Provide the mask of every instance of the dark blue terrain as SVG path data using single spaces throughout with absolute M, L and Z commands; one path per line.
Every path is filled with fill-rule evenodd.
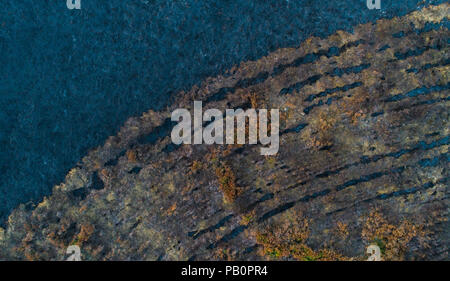
M 296 46 L 311 35 L 326 36 L 339 29 L 351 30 L 352 26 L 384 17 L 400 16 L 429 4 L 438 4 L 446 1 L 396 0 L 382 0 L 382 10 L 367 10 L 366 0 L 252 0 L 164 0 L 82 0 L 82 10 L 67 10 L 65 0 L 4 0 L 0 5 L 0 221 L 4 221 L 11 210 L 21 203 L 36 202 L 51 192 L 52 186 L 61 182 L 69 169 L 75 165 L 88 150 L 102 144 L 109 135 L 113 135 L 127 118 L 152 108 L 159 109 L 168 104 L 169 98 L 180 90 L 187 89 L 209 76 L 214 76 L 242 61 L 257 59 L 278 48 Z

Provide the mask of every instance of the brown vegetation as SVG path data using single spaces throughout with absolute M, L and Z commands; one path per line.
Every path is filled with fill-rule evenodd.
M 341 255 L 330 249 L 322 249 L 315 251 L 306 244 L 306 241 L 309 236 L 309 221 L 306 219 L 300 219 L 295 222 L 286 222 L 280 225 L 272 226 L 267 228 L 261 232 L 258 232 L 256 236 L 258 243 L 263 246 L 260 254 L 266 256 L 270 259 L 293 259 L 303 261 L 319 261 L 342 260 L 346 260 L 350 259 Z
M 223 193 L 226 200 L 230 202 L 232 202 L 240 195 L 242 191 L 241 188 L 237 187 L 235 182 L 236 180 L 235 176 L 230 166 L 226 164 L 222 164 L 222 165 L 216 168 L 215 172 L 218 179 L 220 188 Z
M 425 246 L 426 231 L 424 231 L 423 226 L 417 226 L 406 220 L 403 220 L 398 226 L 388 223 L 387 221 L 378 210 L 373 210 L 366 219 L 362 232 L 362 238 L 372 244 L 376 244 L 380 247 L 382 254 L 382 258 L 385 260 L 403 260 L 405 251 L 407 250 L 408 244 L 413 238 L 418 238 L 421 242 L 421 244 Z

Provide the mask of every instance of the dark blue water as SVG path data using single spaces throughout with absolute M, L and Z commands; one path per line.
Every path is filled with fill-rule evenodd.
M 280 47 L 296 46 L 310 35 L 326 36 L 339 29 L 351 30 L 352 26 L 379 18 L 403 15 L 418 8 L 417 3 L 436 4 L 444 1 L 398 0 L 382 0 L 382 10 L 367 10 L 366 0 L 288 0 L 242 0 L 186 1 L 164 0 L 82 0 L 82 10 L 67 10 L 65 0 L 5 0 L 0 3 L 0 220 L 4 220 L 9 212 L 20 203 L 38 201 L 51 191 L 52 186 L 62 181 L 66 173 L 90 149 L 102 144 L 107 136 L 115 134 L 122 123 L 128 118 L 151 108 L 158 109 L 166 105 L 170 96 L 182 89 L 186 90 L 206 77 L 218 74 L 241 61 L 257 59 Z

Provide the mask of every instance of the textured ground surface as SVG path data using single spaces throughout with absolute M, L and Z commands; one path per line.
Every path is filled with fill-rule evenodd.
M 177 92 L 189 89 L 208 77 L 218 75 L 242 61 L 255 60 L 281 47 L 294 47 L 312 35 L 325 37 L 340 29 L 349 31 L 355 25 L 386 17 L 400 16 L 431 3 L 442 3 L 446 0 L 383 0 L 382 10 L 368 10 L 364 0 L 330 1 L 326 0 L 267 0 L 263 1 L 245 0 L 172 1 L 166 0 L 82 0 L 82 10 L 70 10 L 66 9 L 66 0 L 18 0 L 0 2 L 0 225 L 3 225 L 11 211 L 21 203 L 40 202 L 45 195 L 49 195 L 53 186 L 62 182 L 65 175 L 88 151 L 102 144 L 108 136 L 117 134 L 119 127 L 131 116 L 138 116 L 149 109 L 158 110 L 164 107 Z
M 402 17 L 356 26 L 352 34 L 340 31 L 327 38 L 309 38 L 298 48 L 279 49 L 256 61 L 249 61 L 178 95 L 172 106 L 164 111 L 151 111 L 127 121 L 116 136 L 110 137 L 104 145 L 90 152 L 38 206 L 20 206 L 9 218 L 6 230 L 0 229 L 0 259 L 64 260 L 66 247 L 72 244 L 80 245 L 85 260 L 289 259 L 311 260 L 330 259 L 363 259 L 366 245 L 373 243 L 380 245 L 385 259 L 449 259 L 448 181 L 449 111 L 449 55 L 448 4 L 425 8 Z M 192 107 L 192 100 L 204 100 L 206 108 L 279 108 L 282 112 L 280 151 L 275 157 L 262 157 L 257 146 L 172 146 L 170 139 L 170 112 L 177 107 Z

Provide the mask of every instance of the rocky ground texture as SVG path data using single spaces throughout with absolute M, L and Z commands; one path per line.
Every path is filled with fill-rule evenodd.
M 5 229 L 0 229 L 0 259 L 64 260 L 68 245 L 80 245 L 83 260 L 365 260 L 365 248 L 371 244 L 379 244 L 384 260 L 448 260 L 450 243 L 448 147 L 450 143 L 449 120 L 449 34 L 448 25 L 450 4 L 437 6 L 429 6 L 400 18 L 387 19 L 354 27 L 354 33 L 340 32 L 326 38 L 309 38 L 297 48 L 280 49 L 256 61 L 244 62 L 218 77 L 207 79 L 203 84 L 178 94 L 167 110 L 157 112 L 151 111 L 127 121 L 116 136 L 110 137 L 103 146 L 92 151 L 69 172 L 64 182 L 54 188 L 53 193 L 36 206 L 23 204 L 10 216 Z M 269 157 L 261 156 L 259 145 L 173 145 L 170 138 L 172 110 L 182 107 L 192 109 L 194 100 L 202 100 L 205 108 L 279 108 L 281 113 L 280 149 L 277 155 Z

